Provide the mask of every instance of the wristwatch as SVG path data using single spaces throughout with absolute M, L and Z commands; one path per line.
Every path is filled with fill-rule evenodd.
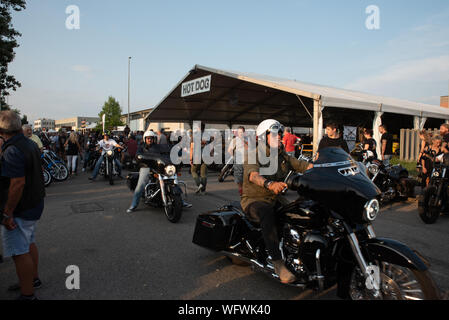
M 264 184 L 264 188 L 268 190 L 269 190 L 270 185 L 274 182 L 273 181 L 267 180 L 265 180 Z

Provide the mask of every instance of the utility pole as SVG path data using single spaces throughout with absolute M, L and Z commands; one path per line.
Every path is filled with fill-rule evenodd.
M 129 57 L 128 60 L 128 111 L 127 124 L 129 128 L 130 126 L 130 68 L 131 58 L 133 57 Z

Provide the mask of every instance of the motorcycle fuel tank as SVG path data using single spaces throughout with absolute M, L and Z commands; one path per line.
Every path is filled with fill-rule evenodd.
M 315 163 L 313 168 L 305 172 L 298 182 L 298 192 L 326 206 L 346 218 L 355 223 L 364 223 L 362 218 L 364 206 L 367 202 L 379 196 L 381 192 L 374 183 L 363 173 L 364 167 L 342 149 L 330 147 L 320 150 L 319 157 Z

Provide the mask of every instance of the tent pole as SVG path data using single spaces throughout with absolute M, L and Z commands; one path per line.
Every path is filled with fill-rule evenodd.
M 303 102 L 300 96 L 298 95 L 296 95 L 299 100 L 308 114 L 309 114 L 310 118 L 313 119 L 313 117 Z
M 321 97 L 318 99 L 314 99 L 313 120 L 313 152 L 315 155 L 318 150 L 318 146 L 321 139 L 320 132 L 322 132 L 322 128 L 319 128 L 321 123 L 323 122 L 319 120 L 322 119 L 322 102 Z

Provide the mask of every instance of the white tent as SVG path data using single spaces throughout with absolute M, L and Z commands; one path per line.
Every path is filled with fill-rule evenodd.
M 267 118 L 275 118 L 287 125 L 298 126 L 304 125 L 305 119 L 314 127 L 314 145 L 315 149 L 322 136 L 323 118 L 323 110 L 327 107 L 369 111 L 374 112 L 373 128 L 378 125 L 382 114 L 387 113 L 415 116 L 414 124 L 417 129 L 423 126 L 427 118 L 432 118 L 449 120 L 449 109 L 438 106 L 369 94 L 345 89 L 341 89 L 251 73 L 247 73 L 222 70 L 196 65 L 154 109 L 147 117 L 146 121 L 207 121 L 211 123 L 225 123 L 230 125 L 234 123 L 251 124 L 256 124 Z M 181 92 L 184 84 L 209 76 L 211 84 L 208 90 L 200 90 L 193 94 L 187 96 Z

